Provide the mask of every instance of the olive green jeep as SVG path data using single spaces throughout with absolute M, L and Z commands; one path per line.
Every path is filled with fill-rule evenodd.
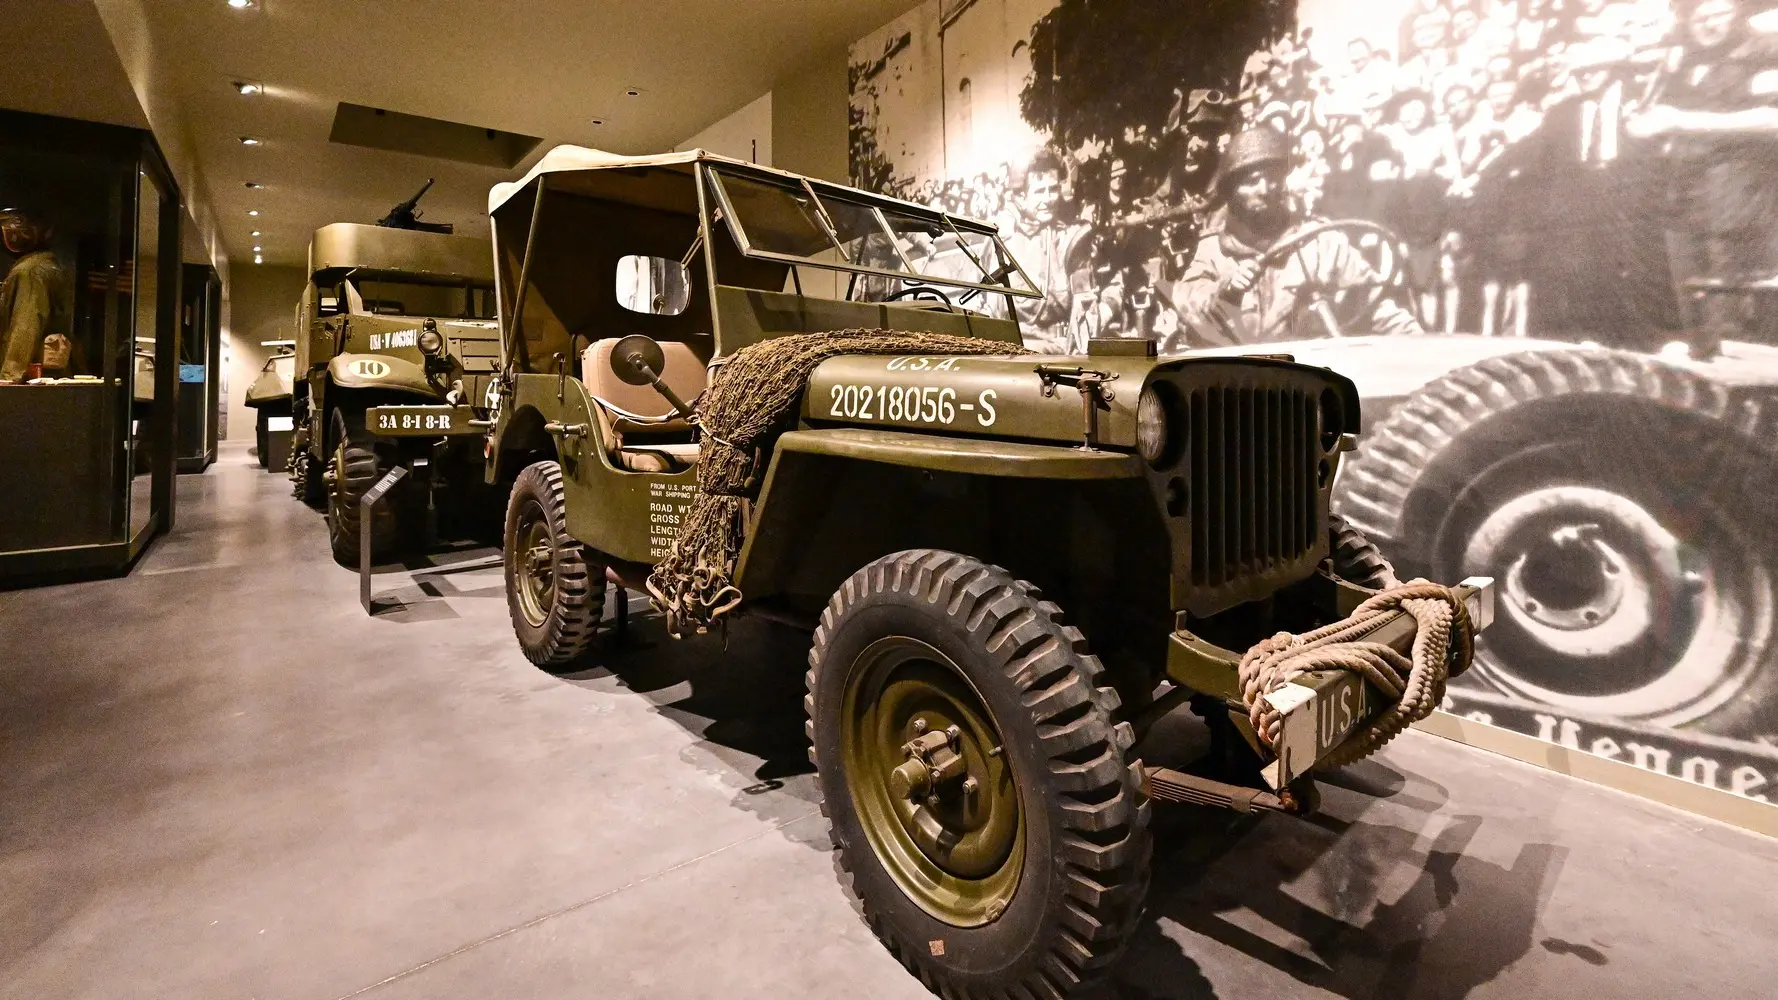
M 487 493 L 481 473 L 482 403 L 500 354 L 488 241 L 422 231 L 337 222 L 316 231 L 310 244 L 309 281 L 297 306 L 293 404 L 296 428 L 293 465 L 298 495 L 312 506 L 326 506 L 332 552 L 342 564 L 357 566 L 360 548 L 360 498 L 392 469 L 400 465 L 411 472 L 388 502 L 375 508 L 371 532 L 373 555 L 381 559 L 422 536 L 444 498 L 471 513 Z
M 1266 696 L 1274 714 L 1262 735 L 1240 684 L 1242 651 L 1282 631 L 1298 633 L 1338 622 L 1393 581 L 1375 551 L 1329 515 L 1328 500 L 1341 455 L 1356 446 L 1359 398 L 1347 377 L 1279 357 L 1157 358 L 1149 341 L 1097 341 L 1085 357 L 1024 353 L 1014 300 L 1037 294 L 990 224 L 699 151 L 632 158 L 564 146 L 491 196 L 503 350 L 487 453 L 489 482 L 510 484 L 504 556 L 510 618 L 525 656 L 549 670 L 579 669 L 613 588 L 650 589 L 700 505 L 700 461 L 711 462 L 711 400 L 746 358 L 794 336 L 849 330 L 974 338 L 974 352 L 845 354 L 819 362 L 757 460 L 722 615 L 752 614 L 808 629 L 807 730 L 839 860 L 874 932 L 925 984 L 947 997 L 1069 996 L 1111 962 L 1136 923 L 1148 883 L 1150 799 L 1300 813 L 1314 808 L 1313 772 L 1393 703 L 1353 672 L 1314 670 Z M 1157 718 L 1188 706 L 1207 724 L 1209 752 L 1164 766 L 1136 756 Z M 1464 643 L 1486 622 L 1490 589 L 1479 581 L 1456 589 Z M 1367 638 L 1406 652 L 1416 622 L 1392 612 L 1376 618 Z

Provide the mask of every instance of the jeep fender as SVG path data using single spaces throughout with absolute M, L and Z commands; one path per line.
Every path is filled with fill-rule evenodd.
M 851 572 L 886 553 L 924 546 L 969 552 L 1034 583 L 1110 644 L 1152 631 L 1157 649 L 1173 619 L 1166 600 L 1170 567 L 1165 525 L 1138 456 L 1062 446 L 849 428 L 786 432 L 779 437 L 760 490 L 734 574 L 736 584 L 751 600 L 813 617 Z M 1118 544 L 1131 537 L 1155 539 L 1152 545 Z

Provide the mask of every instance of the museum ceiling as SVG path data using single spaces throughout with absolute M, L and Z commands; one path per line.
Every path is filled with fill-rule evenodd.
M 513 175 L 554 144 L 572 142 L 631 154 L 666 149 L 768 90 L 781 75 L 893 18 L 911 5 L 910 0 L 612 0 L 572 4 L 554 0 L 258 0 L 246 10 L 232 9 L 225 0 L 146 4 L 156 47 L 179 55 L 172 62 L 193 142 L 232 260 L 246 263 L 260 245 L 266 264 L 300 264 L 312 230 L 332 221 L 373 222 L 432 177 L 438 181 L 420 205 L 427 221 L 453 222 L 463 234 L 486 235 L 485 196 L 490 185 Z M 512 169 L 388 150 L 388 135 L 360 146 L 331 141 L 342 103 L 386 112 L 420 147 L 448 150 L 464 138 L 421 118 L 516 134 L 491 140 L 510 152 L 528 136 L 541 140 Z M 242 95 L 235 83 L 262 86 L 262 93 Z

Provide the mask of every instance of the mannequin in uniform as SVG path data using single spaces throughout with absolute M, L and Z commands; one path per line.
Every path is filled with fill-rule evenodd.
M 59 335 L 65 339 L 70 331 L 71 298 L 69 284 L 49 245 L 53 233 L 37 211 L 24 208 L 0 209 L 0 237 L 8 251 L 18 256 L 0 285 L 0 381 L 11 382 L 24 381 L 32 364 L 42 362 L 45 338 Z

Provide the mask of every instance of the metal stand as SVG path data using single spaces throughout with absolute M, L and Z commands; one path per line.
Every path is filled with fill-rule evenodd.
M 372 523 L 376 507 L 385 500 L 396 484 L 408 475 L 408 468 L 397 466 L 391 470 L 360 498 L 360 530 L 359 584 L 361 604 L 368 615 L 374 616 L 377 612 L 371 594 L 373 567 Z

